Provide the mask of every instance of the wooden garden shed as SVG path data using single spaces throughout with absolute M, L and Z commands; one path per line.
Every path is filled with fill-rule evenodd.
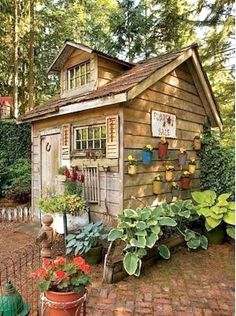
M 92 216 L 106 221 L 114 219 L 124 208 L 141 206 L 143 204 L 156 205 L 164 201 L 170 202 L 172 198 L 170 183 L 164 182 L 162 190 L 157 194 L 153 194 L 152 183 L 157 173 L 164 174 L 166 164 L 173 164 L 175 181 L 179 181 L 181 169 L 177 162 L 178 150 L 183 147 L 187 150 L 188 159 L 197 156 L 193 148 L 193 137 L 202 133 L 204 122 L 222 129 L 222 122 L 217 104 L 208 79 L 200 60 L 195 44 L 182 49 L 133 64 L 112 57 L 84 45 L 70 41 L 66 41 L 49 68 L 49 73 L 57 74 L 60 78 L 60 95 L 52 98 L 50 101 L 19 117 L 19 122 L 30 122 L 32 126 L 32 205 L 36 213 L 38 212 L 37 201 L 46 189 L 51 188 L 57 189 L 57 180 L 58 168 L 63 165 L 76 166 L 85 174 L 85 185 Z M 169 154 L 167 159 L 159 159 L 156 149 L 161 136 L 166 136 L 169 144 Z M 154 147 L 153 162 L 149 165 L 144 165 L 141 160 L 142 150 L 148 143 Z M 199 163 L 192 179 L 190 189 L 181 192 L 183 198 L 188 197 L 189 191 L 199 188 Z M 137 173 L 131 176 L 127 171 L 129 154 L 138 161 Z M 166 118 L 172 123 L 171 130 L 158 124 L 157 119 Z

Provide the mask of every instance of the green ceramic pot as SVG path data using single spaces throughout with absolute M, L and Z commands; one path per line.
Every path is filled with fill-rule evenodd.
M 90 249 L 86 254 L 83 254 L 84 259 L 90 264 L 95 264 L 99 263 L 102 257 L 102 247 L 101 245 Z
M 204 235 L 207 237 L 210 244 L 217 244 L 219 245 L 224 243 L 225 239 L 225 231 L 224 227 L 220 227 L 222 226 L 214 228 L 210 231 L 204 230 Z

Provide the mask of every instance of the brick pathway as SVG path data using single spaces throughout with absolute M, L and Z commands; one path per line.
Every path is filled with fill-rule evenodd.
M 220 246 L 212 246 L 206 251 L 189 252 L 185 249 L 181 249 L 177 253 L 173 254 L 171 260 L 167 261 L 160 261 L 154 266 L 146 269 L 145 274 L 138 278 L 130 277 L 123 281 L 112 285 L 106 285 L 101 283 L 102 266 L 93 271 L 93 284 L 89 291 L 88 315 L 93 316 L 124 316 L 133 315 L 137 316 L 141 315 L 148 316 L 148 315 L 185 316 L 191 315 L 202 316 L 234 315 L 234 247 L 231 243 Z

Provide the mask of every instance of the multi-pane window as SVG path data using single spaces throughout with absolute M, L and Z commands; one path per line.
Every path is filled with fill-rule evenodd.
M 101 149 L 106 149 L 106 127 L 105 125 L 101 125 L 99 126 L 76 128 L 74 130 L 74 149 L 77 150 Z
M 91 80 L 91 76 L 90 61 L 89 61 L 82 63 L 74 67 L 69 69 L 67 73 L 67 78 L 68 90 L 74 89 L 78 87 L 82 86 L 90 82 Z

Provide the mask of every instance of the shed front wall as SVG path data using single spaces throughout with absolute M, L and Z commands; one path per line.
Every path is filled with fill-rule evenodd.
M 175 181 L 179 179 L 181 172 L 180 167 L 177 162 L 178 148 L 183 147 L 187 149 L 188 159 L 194 156 L 197 160 L 197 170 L 192 181 L 190 191 L 182 191 L 182 197 L 185 198 L 189 197 L 189 192 L 198 189 L 200 184 L 199 177 L 200 172 L 199 167 L 199 160 L 193 148 L 193 140 L 196 135 L 203 132 L 203 125 L 207 120 L 207 116 L 192 76 L 186 63 L 184 63 L 152 86 L 137 97 L 127 103 L 124 108 L 124 207 L 137 207 L 141 205 L 140 201 L 149 205 L 156 205 L 161 202 L 165 201 L 170 202 L 172 198 L 171 189 L 171 185 L 167 182 L 163 187 L 163 192 L 155 196 L 152 191 L 152 182 L 155 176 L 159 173 L 164 177 L 165 166 L 167 163 L 175 165 Z M 172 139 L 168 138 L 169 146 L 169 156 L 168 160 L 160 160 L 157 155 L 157 150 L 154 148 L 153 162 L 147 166 L 141 163 L 142 149 L 145 145 L 150 144 L 156 149 L 160 138 L 152 137 L 151 130 L 151 110 L 155 110 L 176 115 L 176 131 L 177 139 Z M 127 158 L 129 154 L 139 161 L 136 175 L 129 175 L 127 171 L 128 167 L 128 162 Z M 133 200 L 132 196 L 140 200 Z
M 41 155 L 40 151 L 41 141 L 41 133 L 50 132 L 50 130 L 61 129 L 63 124 L 70 124 L 72 128 L 75 126 L 88 126 L 106 123 L 106 117 L 108 116 L 119 115 L 119 133 L 120 137 L 119 141 L 122 145 L 123 126 L 122 117 L 122 109 L 117 105 L 93 110 L 56 117 L 35 122 L 32 125 L 32 194 L 32 205 L 36 215 L 40 214 L 39 213 L 37 201 L 41 196 L 41 168 L 45 167 L 41 163 Z M 101 205 L 91 204 L 91 209 L 93 217 L 102 219 L 105 222 L 111 222 L 120 210 L 123 209 L 123 202 L 122 195 L 123 191 L 122 187 L 123 183 L 123 157 L 121 152 L 119 158 L 111 159 L 104 158 L 100 159 L 96 159 L 96 162 L 85 158 L 79 158 L 72 155 L 70 159 L 70 165 L 76 166 L 89 165 L 94 165 L 94 163 L 98 163 L 99 167 L 100 189 Z M 111 167 L 107 175 L 107 192 L 105 192 L 105 173 L 102 167 L 106 165 Z M 107 198 L 107 209 L 105 206 L 105 195 Z M 64 161 L 60 164 L 64 166 Z

